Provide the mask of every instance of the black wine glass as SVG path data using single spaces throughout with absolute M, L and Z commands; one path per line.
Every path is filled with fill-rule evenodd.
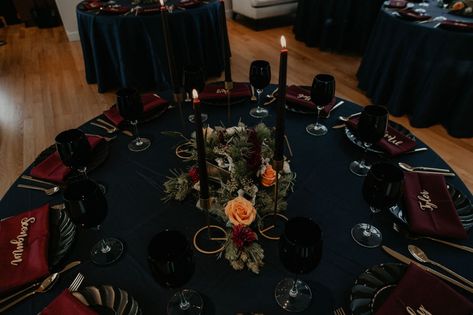
M 75 224 L 84 228 L 90 228 L 99 230 L 101 225 L 107 216 L 108 209 L 106 199 L 98 184 L 91 180 L 87 179 L 79 180 L 68 183 L 64 191 L 64 198 L 66 210 L 72 220 Z M 91 253 L 91 261 L 98 265 L 107 265 L 113 263 L 121 257 L 124 247 L 122 242 L 115 238 L 103 238 L 93 246 Z
M 404 175 L 402 171 L 396 166 L 389 163 L 379 163 L 373 165 L 370 169 L 364 181 L 362 189 L 363 198 L 369 205 L 372 214 L 388 209 L 397 205 L 401 197 L 403 189 Z M 365 247 L 372 248 L 380 246 L 382 241 L 382 235 L 379 229 L 370 224 L 360 223 L 352 227 L 351 234 L 354 240 L 360 245 Z
M 203 68 L 200 66 L 192 65 L 184 67 L 183 74 L 183 83 L 186 94 L 186 102 L 192 102 L 192 90 L 195 89 L 199 93 L 203 91 L 205 87 L 205 74 Z M 202 122 L 204 122 L 208 119 L 208 115 L 201 112 Z M 188 116 L 188 120 L 193 123 L 195 123 L 195 116 L 192 114 Z
M 310 305 L 312 298 L 312 293 L 309 286 L 297 278 L 302 274 L 308 273 L 316 268 L 321 260 L 322 252 L 322 233 L 320 228 L 311 218 L 300 217 L 290 219 L 286 222 L 283 233 L 280 238 L 279 243 L 279 251 L 280 259 L 285 268 L 296 275 L 296 279 L 287 278 L 279 282 L 275 291 L 275 297 L 278 304 L 284 309 L 291 312 L 300 312 L 306 309 Z
M 250 110 L 250 116 L 257 118 L 262 118 L 267 117 L 269 113 L 267 109 L 261 107 L 261 95 L 265 87 L 268 86 L 271 80 L 271 68 L 269 62 L 262 60 L 256 60 L 251 63 L 249 76 L 250 80 L 250 84 L 256 89 L 257 93 L 257 107 Z
M 315 124 L 311 124 L 306 127 L 306 131 L 310 134 L 316 136 L 320 136 L 324 135 L 329 131 L 325 125 L 319 123 L 320 115 L 321 110 L 332 102 L 335 94 L 335 78 L 328 74 L 319 74 L 314 77 L 312 85 L 311 92 L 311 101 L 316 105 L 317 109 L 317 116 Z
M 381 140 L 384 136 L 386 132 L 388 121 L 388 111 L 384 106 L 370 105 L 370 106 L 366 106 L 360 116 L 357 127 L 356 134 L 363 143 L 364 151 L 363 158 L 359 161 L 354 161 L 351 163 L 349 168 L 352 173 L 359 176 L 366 176 L 371 166 L 366 163 L 365 159 L 368 149 Z
M 149 148 L 151 144 L 151 140 L 139 136 L 138 127 L 138 120 L 143 113 L 143 104 L 140 95 L 137 90 L 130 88 L 121 88 L 116 92 L 117 100 L 117 107 L 119 112 L 121 116 L 131 124 L 134 128 L 135 136 L 136 138 L 129 143 L 128 147 L 130 151 L 137 152 L 143 151 Z
M 179 289 L 184 285 L 190 280 L 195 270 L 195 264 L 193 258 L 193 253 L 190 245 L 185 236 L 180 231 L 164 230 L 153 237 L 148 247 L 148 260 L 151 271 L 154 278 L 160 285 L 166 288 L 178 289 L 178 292 L 172 296 L 167 305 L 167 315 L 176 314 L 196 315 L 201 314 L 203 307 L 203 301 L 200 295 L 196 291 L 188 289 Z
M 80 129 L 69 129 L 58 134 L 55 138 L 55 143 L 57 151 L 64 165 L 76 170 L 86 177 L 87 170 L 87 166 L 91 159 L 92 155 L 92 149 L 86 135 Z

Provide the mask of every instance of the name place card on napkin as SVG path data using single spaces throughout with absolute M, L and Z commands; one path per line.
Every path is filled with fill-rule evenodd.
M 0 221 L 0 294 L 38 279 L 48 274 L 48 251 L 49 229 L 49 207 L 47 204 L 43 206 Z
M 409 224 L 409 229 L 416 234 L 438 237 L 448 238 L 463 239 L 467 239 L 467 234 L 460 220 L 446 185 L 445 178 L 443 175 L 433 174 L 409 173 L 405 172 L 405 187 L 404 200 L 406 207 Z

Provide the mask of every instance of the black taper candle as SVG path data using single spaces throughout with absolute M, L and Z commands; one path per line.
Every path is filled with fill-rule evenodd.
M 221 33 L 222 51 L 224 58 L 225 82 L 232 82 L 231 66 L 230 57 L 231 57 L 230 46 L 228 35 L 228 32 L 226 19 L 225 4 L 224 0 L 220 0 L 220 23 Z
M 276 126 L 275 148 L 274 159 L 276 161 L 282 161 L 284 157 L 284 147 L 285 125 L 285 114 L 286 92 L 287 63 L 288 51 L 286 48 L 286 41 L 284 35 L 281 38 L 281 44 L 282 48 L 280 54 L 279 82 L 278 93 L 278 104 Z
M 205 144 L 204 136 L 203 131 L 203 126 L 201 117 L 200 102 L 197 91 L 193 90 L 192 92 L 193 96 L 193 101 L 194 113 L 196 129 L 196 140 L 198 156 L 198 163 L 200 182 L 200 199 L 206 200 L 209 199 L 209 189 L 207 169 L 206 159 Z
M 170 80 L 172 85 L 172 89 L 175 94 L 180 94 L 180 89 L 181 83 L 177 74 L 176 67 L 173 50 L 173 44 L 169 28 L 168 11 L 165 5 L 163 0 L 159 0 L 161 1 L 161 20 L 162 24 L 164 41 L 168 62 L 170 76 Z

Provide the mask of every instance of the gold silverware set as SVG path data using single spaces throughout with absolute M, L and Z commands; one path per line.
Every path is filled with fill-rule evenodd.
M 92 125 L 96 127 L 100 128 L 109 134 L 113 134 L 120 130 L 115 126 L 109 122 L 108 122 L 103 119 L 99 118 L 94 121 L 90 123 Z M 133 135 L 130 131 L 126 130 L 122 130 L 121 132 L 126 135 L 131 137 Z
M 22 188 L 40 191 L 44 192 L 47 195 L 53 195 L 60 191 L 60 187 L 55 183 L 43 180 L 40 180 L 26 175 L 22 175 L 21 178 L 22 179 L 36 183 L 41 184 L 41 185 L 22 184 L 18 184 L 17 187 Z M 47 187 L 44 186 L 46 185 Z

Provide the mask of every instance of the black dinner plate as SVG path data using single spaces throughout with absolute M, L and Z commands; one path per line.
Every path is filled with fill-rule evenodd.
M 415 137 L 408 129 L 401 125 L 395 122 L 391 121 L 389 121 L 389 126 L 395 129 L 402 134 L 408 138 L 414 141 L 416 141 Z M 347 127 L 345 127 L 345 133 L 347 137 L 350 141 L 351 142 L 364 150 L 365 149 L 362 141 L 357 138 L 356 132 Z M 385 152 L 376 146 L 373 146 L 367 150 L 371 152 L 379 154 L 385 154 Z
M 386 263 L 371 267 L 364 271 L 355 281 L 354 285 L 351 290 L 350 299 L 350 309 L 353 315 L 374 315 L 381 305 L 385 302 L 389 295 L 397 285 L 406 271 L 406 265 L 398 263 Z
M 110 149 L 110 145 L 107 141 L 103 140 L 98 144 L 94 148 L 92 153 L 93 153 L 92 159 L 87 166 L 87 171 L 89 172 L 95 169 L 105 162 L 109 154 Z M 42 151 L 35 160 L 32 164 L 32 167 L 35 167 L 56 151 L 55 145 L 51 145 L 51 146 Z M 66 179 L 68 178 L 75 177 L 79 175 L 76 170 L 72 170 Z
M 89 306 L 93 309 L 97 311 L 99 315 L 107 315 L 111 314 L 122 315 L 141 315 L 142 313 L 138 304 L 134 298 L 124 290 L 107 285 L 103 285 L 99 286 L 91 286 L 80 289 L 72 294 L 84 304 Z
M 68 252 L 73 244 L 76 233 L 76 227 L 70 219 L 68 215 L 65 211 L 60 210 L 50 209 L 50 231 L 48 247 L 48 259 L 50 268 L 54 269 L 62 259 Z
M 465 229 L 467 231 L 473 227 L 473 207 L 472 203 L 465 194 L 451 185 L 447 185 L 447 188 L 451 196 L 453 202 L 456 209 L 461 222 Z M 390 213 L 394 215 L 395 218 L 407 226 L 408 224 L 407 215 L 403 210 L 404 206 L 394 206 L 389 209 Z

